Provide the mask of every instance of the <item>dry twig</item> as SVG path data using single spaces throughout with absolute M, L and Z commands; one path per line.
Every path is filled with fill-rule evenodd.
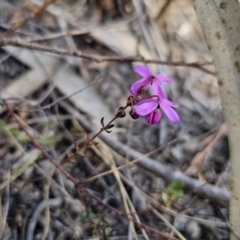
M 211 199 L 220 203 L 224 205 L 228 204 L 230 197 L 230 193 L 227 191 L 215 186 L 211 185 L 207 183 L 203 184 L 203 183 L 195 179 L 189 177 L 185 175 L 181 172 L 170 167 L 157 162 L 150 158 L 136 151 L 120 142 L 114 140 L 110 137 L 105 134 L 103 134 L 98 137 L 101 139 L 109 146 L 115 151 L 119 153 L 120 155 L 124 156 L 128 155 L 131 159 L 136 159 L 134 163 L 146 170 L 151 172 L 157 176 L 161 177 L 167 181 L 172 181 L 170 180 L 178 179 L 182 181 L 188 189 L 193 191 L 196 194 L 202 197 Z M 62 103 L 68 110 L 73 115 L 78 119 L 85 129 L 91 132 L 95 131 L 94 127 L 80 114 L 68 104 Z
M 52 53 L 60 55 L 64 55 L 69 56 L 83 58 L 83 59 L 93 61 L 98 63 L 107 62 L 126 62 L 130 63 L 137 62 L 142 62 L 146 64 L 150 63 L 157 64 L 179 67 L 186 67 L 193 68 L 197 69 L 214 76 L 216 74 L 215 73 L 203 67 L 203 66 L 207 65 L 211 65 L 213 63 L 206 63 L 208 62 L 202 63 L 194 62 L 190 63 L 180 62 L 169 62 L 163 61 L 156 59 L 146 59 L 140 56 L 138 57 L 129 57 L 107 56 L 98 56 L 84 53 L 80 51 L 73 51 L 56 47 L 48 46 L 40 45 L 42 44 L 32 43 L 28 42 L 23 39 L 17 38 L 1 38 L 0 41 L 0 47 L 8 46 L 12 46 L 31 49 L 34 50 Z

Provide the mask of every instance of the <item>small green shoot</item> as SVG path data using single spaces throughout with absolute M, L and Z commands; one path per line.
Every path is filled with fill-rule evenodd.
M 181 180 L 177 179 L 175 179 L 169 184 L 165 191 L 162 192 L 161 196 L 164 203 L 168 206 L 170 205 L 172 201 L 174 201 L 179 198 L 183 196 L 184 194 L 184 184 Z

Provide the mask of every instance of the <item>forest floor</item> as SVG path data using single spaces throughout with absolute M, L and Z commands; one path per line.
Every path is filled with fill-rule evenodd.
M 81 0 L 77 1 L 35 0 L 30 1 L 20 0 L 0 0 L 0 37 L 8 40 L 0 50 L 0 217 L 0 239 L 6 240 L 95 239 L 177 239 L 204 240 L 229 239 L 228 209 L 229 191 L 228 175 L 229 157 L 227 130 L 222 113 L 217 84 L 211 57 L 202 32 L 191 4 L 185 0 Z M 172 77 L 173 83 L 163 85 L 170 100 L 178 104 L 177 111 L 181 119 L 180 123 L 172 123 L 163 115 L 159 124 L 149 125 L 143 116 L 134 121 L 126 110 L 126 116 L 115 121 L 110 133 L 106 129 L 93 140 L 89 141 L 94 134 L 106 125 L 125 104 L 130 94 L 129 87 L 141 77 L 133 70 L 136 65 L 147 65 L 154 73 Z

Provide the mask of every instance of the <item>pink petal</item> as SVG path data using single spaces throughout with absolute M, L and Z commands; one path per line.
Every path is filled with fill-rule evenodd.
M 166 82 L 171 83 L 173 80 L 169 77 L 165 76 L 158 74 L 160 75 L 156 75 L 155 78 L 160 82 Z
M 157 95 L 162 99 L 163 98 L 165 99 L 166 98 L 166 94 L 163 88 L 160 84 L 159 82 L 155 81 L 153 81 L 152 86 L 154 94 Z
M 135 67 L 134 70 L 134 71 L 138 73 L 142 76 L 144 77 L 148 77 L 153 76 L 153 75 L 152 71 L 148 68 L 144 66 L 140 65 L 139 65 Z
M 149 124 L 153 125 L 151 124 L 155 124 L 159 122 L 161 118 L 162 115 L 159 109 L 156 109 L 156 110 L 147 115 L 146 116 L 146 120 Z
M 178 104 L 170 101 L 166 99 L 162 99 L 161 102 L 162 103 L 171 107 L 176 108 L 178 107 Z
M 152 101 L 158 102 L 157 96 L 156 98 L 149 97 L 147 98 L 138 100 L 135 104 L 137 106 L 139 106 L 143 104 L 144 103 L 149 103 L 154 102 Z
M 133 84 L 132 85 L 130 88 L 130 93 L 132 94 L 136 94 L 139 88 L 140 89 L 142 87 L 147 87 L 150 83 L 151 82 L 150 79 L 146 78 L 142 79 L 137 81 Z
M 167 116 L 168 118 L 171 122 L 176 122 L 174 123 L 180 122 L 180 118 L 176 111 L 171 108 L 168 104 L 160 103 L 160 106 L 161 108 Z
M 136 107 L 135 110 L 135 111 L 138 115 L 143 116 L 147 115 L 156 109 L 158 105 L 158 102 L 157 102 L 153 100 L 151 102 L 143 103 Z

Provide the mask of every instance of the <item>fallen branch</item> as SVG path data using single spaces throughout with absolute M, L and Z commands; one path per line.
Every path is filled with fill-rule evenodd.
M 87 60 L 94 61 L 98 63 L 107 62 L 126 62 L 130 63 L 137 62 L 142 62 L 146 64 L 150 63 L 171 66 L 188 67 L 197 69 L 214 76 L 216 74 L 215 73 L 203 67 L 204 66 L 208 65 L 212 65 L 212 63 L 203 63 L 201 64 L 197 62 L 188 63 L 182 62 L 167 62 L 156 59 L 146 59 L 140 56 L 138 57 L 129 57 L 107 56 L 98 56 L 96 55 L 86 54 L 80 51 L 70 50 L 51 46 L 47 46 L 35 43 L 29 42 L 26 40 L 18 38 L 1 38 L 0 41 L 0 47 L 8 46 L 12 46 L 30 49 L 35 50 L 52 53 L 54 54 L 70 56 L 81 58 Z
M 149 171 L 157 176 L 162 178 L 167 181 L 172 181 L 170 180 L 178 179 L 182 181 L 185 185 L 187 189 L 204 198 L 208 198 L 226 206 L 229 202 L 230 196 L 229 192 L 223 189 L 207 183 L 203 183 L 195 179 L 189 177 L 183 174 L 182 172 L 171 167 L 166 166 L 140 153 L 120 142 L 114 140 L 105 133 L 99 136 L 100 139 L 105 142 L 108 146 L 123 156 L 129 155 L 127 156 L 131 159 L 137 159 L 139 160 L 134 162 L 140 167 L 148 171 Z M 71 113 L 81 124 L 87 131 L 91 132 L 95 132 L 96 130 L 82 115 L 68 104 L 62 101 L 61 105 Z

